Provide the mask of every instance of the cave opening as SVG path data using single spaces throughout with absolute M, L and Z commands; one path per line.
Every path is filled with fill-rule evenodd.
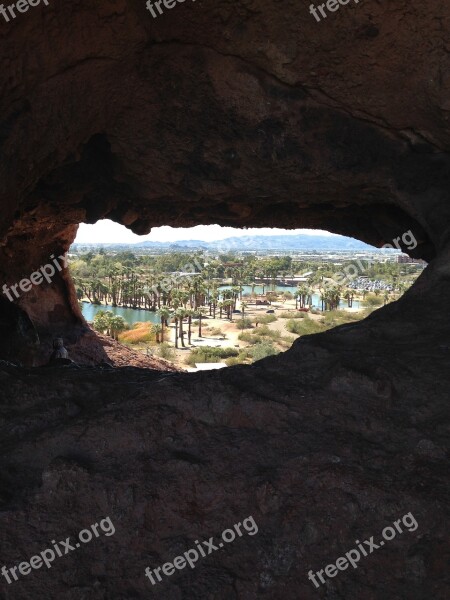
M 214 225 L 186 228 L 156 227 L 149 236 L 138 236 L 119 224 L 106 219 L 91 225 L 82 224 L 68 254 L 69 270 L 80 312 L 108 356 L 103 362 L 114 365 L 134 365 L 155 368 L 167 367 L 192 372 L 253 363 L 288 350 L 301 337 L 362 320 L 380 307 L 399 299 L 420 274 L 425 265 L 424 261 L 411 258 L 402 252 L 402 246 L 413 253 L 418 243 L 411 230 L 379 249 L 354 239 L 320 230 L 242 229 Z

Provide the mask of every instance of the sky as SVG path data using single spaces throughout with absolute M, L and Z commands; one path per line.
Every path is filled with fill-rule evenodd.
M 193 240 L 210 241 L 221 240 L 229 237 L 253 235 L 276 235 L 280 234 L 291 235 L 302 233 L 307 233 L 311 235 L 333 235 L 327 231 L 302 229 L 292 230 L 287 230 L 271 228 L 249 229 L 238 229 L 216 225 L 200 225 L 190 228 L 174 228 L 167 226 L 153 228 L 150 234 L 142 236 L 138 236 L 123 226 L 109 220 L 102 220 L 93 225 L 80 224 L 75 243 L 134 243 L 147 240 L 160 242 L 165 241 Z

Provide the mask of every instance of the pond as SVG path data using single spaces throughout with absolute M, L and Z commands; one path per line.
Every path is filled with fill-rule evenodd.
M 297 291 L 297 287 L 293 286 L 281 286 L 277 285 L 273 286 L 269 284 L 264 286 L 264 293 L 271 291 L 275 291 L 279 293 L 286 292 L 290 292 L 294 295 Z M 253 286 L 255 294 L 263 294 L 263 286 L 261 285 L 252 286 L 248 285 L 243 285 L 243 295 L 251 295 Z M 320 310 L 322 307 L 319 294 L 316 293 L 312 295 L 312 300 L 313 308 Z M 343 309 L 348 308 L 348 304 L 346 300 L 341 300 L 338 308 Z M 359 301 L 355 300 L 353 302 L 353 308 L 359 309 L 360 305 Z M 228 289 L 232 286 L 223 286 L 218 289 Z
M 122 316 L 128 325 L 132 325 L 137 322 L 142 322 L 161 323 L 158 314 L 147 310 L 108 306 L 94 305 L 84 301 L 81 305 L 84 318 L 89 322 L 93 321 L 96 314 L 100 311 L 110 311 L 115 315 Z M 281 292 L 286 291 L 294 293 L 297 288 L 290 286 L 275 286 L 275 291 Z M 321 310 L 320 296 L 314 293 L 312 299 L 313 307 L 318 310 Z M 243 290 L 243 294 L 251 294 L 252 290 L 252 286 L 246 285 Z M 347 308 L 347 300 L 341 300 L 339 307 L 341 309 Z M 256 294 L 262 294 L 262 286 L 255 286 L 254 290 Z M 353 303 L 353 308 L 360 309 L 359 302 L 355 300 Z M 265 286 L 265 292 L 270 291 L 274 288 L 270 286 Z M 231 286 L 224 286 L 218 289 L 227 289 Z
M 145 322 L 149 321 L 153 323 L 160 323 L 160 319 L 157 313 L 145 310 L 109 306 L 95 305 L 84 301 L 81 305 L 82 313 L 85 319 L 89 322 L 93 321 L 94 317 L 100 311 L 110 311 L 115 315 L 122 316 L 127 323 L 127 324 L 131 325 L 137 322 Z

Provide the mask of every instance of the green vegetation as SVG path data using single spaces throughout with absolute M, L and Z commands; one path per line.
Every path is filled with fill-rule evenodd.
M 116 248 L 107 252 L 103 249 L 80 253 L 69 264 L 79 300 L 106 307 L 94 317 L 93 325 L 96 330 L 143 351 L 145 345 L 157 345 L 160 356 L 169 360 L 181 360 L 172 348 L 189 348 L 188 363 L 225 361 L 229 364 L 247 364 L 290 347 L 296 337 L 321 332 L 335 326 L 361 319 L 377 307 L 396 299 L 407 289 L 422 270 L 422 265 L 359 261 L 360 273 L 370 279 L 378 279 L 392 286 L 392 291 L 361 292 L 329 282 L 326 278 L 331 278 L 352 264 L 350 260 L 346 263 L 314 259 L 308 260 L 287 256 L 265 256 L 235 252 L 219 255 L 205 251 L 136 254 Z M 239 339 L 249 346 L 242 349 L 192 348 L 192 337 L 227 337 L 217 322 L 223 322 L 230 339 L 234 339 L 236 329 L 240 330 Z M 130 329 L 125 321 L 108 310 L 108 306 L 148 310 L 158 315 L 158 323 L 137 323 Z M 287 291 L 274 291 L 278 281 L 298 277 L 303 275 L 295 294 Z M 367 307 L 365 311 L 356 313 L 338 310 L 343 299 L 351 309 L 355 297 Z M 322 312 L 314 309 L 306 313 L 294 309 L 311 307 L 313 294 L 319 294 Z M 286 333 L 268 326 L 280 318 L 285 320 Z M 278 314 L 268 314 L 265 310 L 271 303 Z M 249 286 L 251 291 L 244 295 L 244 286 Z M 278 312 L 284 306 L 284 312 Z
M 223 336 L 225 339 L 226 337 L 226 336 L 220 328 L 213 327 L 213 328 L 208 329 L 209 334 L 212 336 Z
M 365 306 L 372 307 L 378 307 L 382 305 L 383 303 L 383 297 L 380 296 L 372 293 L 370 293 L 365 297 L 364 304 Z
M 326 329 L 320 321 L 316 321 L 309 318 L 301 319 L 302 320 L 292 319 L 288 320 L 285 326 L 286 330 L 291 333 L 301 336 L 304 335 L 308 335 L 321 332 Z
M 162 358 L 167 360 L 172 361 L 175 359 L 175 352 L 171 346 L 166 342 L 162 342 L 158 348 L 158 355 Z
M 292 319 L 288 320 L 285 326 L 286 330 L 289 332 L 299 336 L 305 335 L 309 335 L 322 332 L 337 326 L 358 321 L 364 318 L 370 314 L 371 310 L 368 310 L 356 313 L 340 310 L 327 313 L 323 313 L 323 315 L 320 319 L 314 320 L 312 319 L 306 314 L 304 318 L 300 319 Z
M 237 320 L 236 324 L 237 328 L 241 330 L 245 329 L 249 329 L 253 327 L 253 323 L 251 319 L 247 317 Z
M 250 352 L 253 362 L 260 360 L 269 356 L 275 355 L 279 353 L 279 349 L 278 351 L 273 344 L 267 341 L 261 341 L 251 348 Z
M 119 316 L 115 316 L 111 311 L 99 311 L 96 315 L 93 322 L 94 329 L 100 333 L 105 333 L 113 338 L 117 340 L 120 333 L 126 330 L 128 326 L 123 318 Z
M 152 342 L 156 342 L 156 335 L 155 326 L 148 322 L 139 322 L 134 324 L 133 329 L 126 331 L 119 336 L 119 340 L 123 343 L 135 344 Z
M 366 310 L 355 313 L 339 310 L 329 313 L 325 313 L 321 320 L 326 329 L 329 329 L 340 325 L 349 323 L 359 321 L 365 318 L 373 310 L 367 309 Z
M 238 357 L 239 351 L 234 348 L 218 348 L 207 346 L 203 347 L 194 348 L 186 358 L 185 363 L 190 366 L 194 367 L 196 363 L 214 363 L 221 362 L 225 359 L 232 357 Z
M 258 324 L 269 324 L 273 322 L 277 321 L 277 317 L 273 314 L 265 314 L 267 315 L 258 316 L 257 321 L 258 319 Z
M 246 364 L 253 363 L 266 357 L 278 354 L 280 351 L 271 341 L 259 339 L 251 348 L 242 349 L 237 356 L 229 358 L 225 361 L 228 366 L 235 366 L 241 364 Z

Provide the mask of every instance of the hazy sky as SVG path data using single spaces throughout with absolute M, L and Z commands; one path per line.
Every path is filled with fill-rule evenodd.
M 138 236 L 123 226 L 109 220 L 101 220 L 94 225 L 80 224 L 75 242 L 80 243 L 133 243 L 145 240 L 158 241 L 168 241 L 191 240 L 213 241 L 235 236 L 243 236 L 251 234 L 264 235 L 284 234 L 293 235 L 300 233 L 306 233 L 314 235 L 333 235 L 326 231 L 301 229 L 295 230 L 289 230 L 265 228 L 244 230 L 216 225 L 201 225 L 190 228 L 174 228 L 167 226 L 154 228 L 149 235 Z

